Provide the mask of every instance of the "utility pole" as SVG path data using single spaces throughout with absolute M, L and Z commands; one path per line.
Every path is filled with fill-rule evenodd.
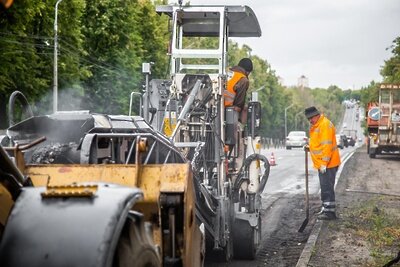
M 293 106 L 294 105 L 292 102 L 292 104 L 285 108 L 284 112 L 285 128 L 285 141 L 286 143 L 287 131 L 287 110 Z
M 58 32 L 58 24 L 57 26 L 58 18 L 58 7 L 59 3 L 63 0 L 59 0 L 56 2 L 55 9 L 54 32 L 54 56 L 53 77 L 53 112 L 56 113 L 58 109 Z

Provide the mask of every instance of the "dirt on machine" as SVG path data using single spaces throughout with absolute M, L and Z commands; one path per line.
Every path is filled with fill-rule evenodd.
M 382 83 L 379 88 L 379 97 L 378 101 L 368 103 L 368 106 L 366 110 L 366 119 L 368 135 L 367 148 L 370 158 L 374 158 L 378 155 L 390 153 L 391 154 L 395 153 L 400 154 L 400 84 L 392 84 Z
M 72 111 L 59 111 L 49 115 L 34 115 L 27 100 L 21 92 L 12 93 L 9 103 L 9 127 L 0 139 L 0 266 L 202 266 L 206 255 L 212 254 L 225 261 L 235 258 L 253 260 L 261 239 L 261 196 L 268 178 L 270 167 L 268 159 L 261 155 L 260 125 L 261 121 L 261 105 L 254 92 L 248 105 L 247 116 L 240 116 L 233 107 L 225 107 L 223 94 L 228 77 L 227 53 L 228 37 L 260 37 L 261 32 L 255 13 L 248 6 L 157 6 L 157 13 L 171 18 L 170 79 L 150 79 L 151 64 L 143 63 L 143 71 L 146 76 L 146 91 L 141 97 L 140 116 L 96 114 L 86 110 Z M 191 41 L 197 38 L 209 38 L 217 41 L 214 48 L 193 46 Z M 28 116 L 22 120 L 15 115 L 22 112 Z

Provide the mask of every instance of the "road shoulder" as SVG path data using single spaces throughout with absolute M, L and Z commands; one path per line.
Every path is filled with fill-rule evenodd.
M 400 158 L 387 156 L 374 159 L 370 159 L 365 151 L 365 146 L 357 149 L 354 154 L 343 167 L 336 189 L 336 200 L 339 219 L 335 221 L 323 222 L 317 222 L 314 227 L 301 256 L 296 266 L 381 266 L 396 256 L 399 249 L 400 232 L 397 223 L 400 219 L 400 211 L 398 207 L 400 200 L 400 181 L 398 171 Z M 387 232 L 391 237 L 378 241 L 377 235 L 379 231 Z

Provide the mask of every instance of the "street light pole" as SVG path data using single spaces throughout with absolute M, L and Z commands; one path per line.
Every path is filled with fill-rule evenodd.
M 257 92 L 265 88 L 267 86 L 265 85 L 264 85 L 259 88 L 253 91 L 256 92 Z
M 265 88 L 267 86 L 265 85 L 264 85 L 259 88 L 253 91 L 252 92 L 252 96 L 251 101 L 258 101 L 258 91 L 259 91 Z
M 295 115 L 295 128 L 297 131 L 297 119 L 298 115 L 302 114 L 304 112 L 302 111 L 301 111 Z
M 57 36 L 58 29 L 57 20 L 58 22 L 57 16 L 58 18 L 58 7 L 59 3 L 63 0 L 59 0 L 56 2 L 55 9 L 54 32 L 54 56 L 53 77 L 53 112 L 56 113 L 58 109 L 58 34 Z
M 285 128 L 285 141 L 286 143 L 287 131 L 287 110 L 293 106 L 294 105 L 292 102 L 292 104 L 285 108 L 284 112 Z

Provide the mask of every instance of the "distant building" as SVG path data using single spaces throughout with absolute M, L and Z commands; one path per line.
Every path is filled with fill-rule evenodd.
M 284 79 L 280 76 L 277 77 L 279 85 L 283 86 L 284 84 Z
M 303 75 L 299 77 L 298 80 L 297 86 L 302 88 L 309 87 L 309 81 L 307 77 Z

